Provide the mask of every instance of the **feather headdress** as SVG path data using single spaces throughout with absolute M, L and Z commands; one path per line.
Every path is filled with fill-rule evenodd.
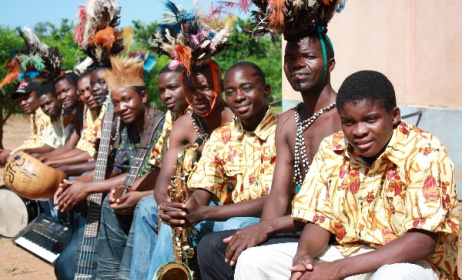
M 317 30 L 321 25 L 325 28 L 333 16 L 335 11 L 339 12 L 343 10 L 346 0 L 240 0 L 236 3 L 232 2 L 223 2 L 221 6 L 228 7 L 237 7 L 244 11 L 249 10 L 250 2 L 252 2 L 258 9 L 251 12 L 252 20 L 252 36 L 257 38 L 266 34 L 277 35 L 283 34 L 286 40 L 294 40 L 304 37 Z
M 0 88 L 7 84 L 17 80 L 20 82 L 31 81 L 31 80 L 40 81 L 52 80 L 60 74 L 62 65 L 62 57 L 59 52 L 58 48 L 49 46 L 41 42 L 34 32 L 27 26 L 22 29 L 18 29 L 19 35 L 23 38 L 25 45 L 24 49 L 16 50 L 10 61 L 5 68 L 8 72 L 0 84 Z
M 57 47 L 52 47 L 42 43 L 30 27 L 26 26 L 20 32 L 21 37 L 23 37 L 27 47 L 30 51 L 28 55 L 23 55 L 20 57 L 21 63 L 21 71 L 25 76 L 29 72 L 37 72 L 40 74 L 34 79 L 45 80 L 52 80 L 59 76 L 63 65 L 62 61 L 62 57 Z
M 131 58 L 127 57 L 115 56 L 110 58 L 112 70 L 106 70 L 101 74 L 101 78 L 105 80 L 108 86 L 108 89 L 111 91 L 121 88 L 137 86 L 144 86 L 145 84 L 143 78 L 143 71 L 144 61 L 138 57 L 133 57 Z
M 80 5 L 78 16 L 81 19 L 74 31 L 74 38 L 85 53 L 95 61 L 105 64 L 110 64 L 110 57 L 119 53 L 124 50 L 123 42 L 124 40 L 122 31 L 118 29 L 120 10 L 120 6 L 117 0 L 88 0 L 86 6 Z
M 165 4 L 167 11 L 164 15 L 163 22 L 159 26 L 157 31 L 149 42 L 151 48 L 160 55 L 168 55 L 172 60 L 168 66 L 173 69 L 179 64 L 183 65 L 188 72 L 195 68 L 201 68 L 207 65 L 212 56 L 229 47 L 228 38 L 230 36 L 234 21 L 232 15 L 222 19 L 215 17 L 198 14 L 197 8 L 192 11 L 187 11 L 168 0 Z

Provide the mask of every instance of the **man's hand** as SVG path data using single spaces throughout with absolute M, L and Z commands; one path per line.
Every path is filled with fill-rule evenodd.
M 243 228 L 239 230 L 231 236 L 224 239 L 223 238 L 223 242 L 228 244 L 226 251 L 225 263 L 226 262 L 233 266 L 236 264 L 238 258 L 242 252 L 248 248 L 254 247 L 261 244 L 267 240 L 269 235 L 265 229 L 262 223 L 257 224 L 253 225 Z
M 59 184 L 57 191 L 55 192 L 54 199 L 55 209 L 63 213 L 65 210 L 74 208 L 76 204 L 84 200 L 88 195 L 87 187 L 86 183 L 75 181 L 63 180 L 63 182 Z
M 111 207 L 114 211 L 114 212 L 118 213 L 122 215 L 132 215 L 134 212 L 135 208 L 137 204 L 144 195 L 143 193 L 135 191 L 128 192 L 124 195 L 118 199 L 114 199 L 113 195 L 116 189 L 112 189 L 110 193 L 110 197 L 108 199 L 109 202 Z
M 311 256 L 305 254 L 299 257 L 295 256 L 293 266 L 289 268 L 292 272 L 290 280 L 340 280 L 346 278 L 340 275 L 340 266 L 338 265 L 339 261 L 329 262 L 314 262 Z
M 313 259 L 310 255 L 306 254 L 296 254 L 294 257 L 292 266 L 289 268 L 292 272 L 292 274 L 289 280 L 294 280 L 303 279 L 302 276 L 304 276 L 305 272 L 312 271 L 313 271 Z M 311 278 L 306 278 L 309 279 Z
M 8 159 L 10 155 L 11 151 L 2 149 L 0 149 L 0 167 L 3 168 L 5 166 Z

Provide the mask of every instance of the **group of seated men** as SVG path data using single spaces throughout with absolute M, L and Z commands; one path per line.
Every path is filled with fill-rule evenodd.
M 79 77 L 64 76 L 51 86 L 40 86 L 32 82 L 19 88 L 14 94 L 26 114 L 30 114 L 35 133 L 19 149 L 72 176 L 86 174 L 61 182 L 54 196 L 54 210 L 62 212 L 73 208 L 74 234 L 82 236 L 86 217 L 82 204 L 91 193 L 108 193 L 102 206 L 97 248 L 97 279 L 151 279 L 164 264 L 174 259 L 173 230 L 187 229 L 197 260 L 193 274 L 200 279 L 458 279 L 456 266 L 459 223 L 453 165 L 443 145 L 433 135 L 404 122 L 401 118 L 392 84 L 383 74 L 373 71 L 361 71 L 348 76 L 336 94 L 330 84 L 330 75 L 336 64 L 332 52 L 324 59 L 319 37 L 313 35 L 288 42 L 284 57 L 284 71 L 292 87 L 301 93 L 303 102 L 293 109 L 277 115 L 267 103 L 270 88 L 261 69 L 251 62 L 238 62 L 228 69 L 223 77 L 219 66 L 212 61 L 202 68 L 187 73 L 180 67 L 173 70 L 165 66 L 159 74 L 158 90 L 168 111 L 154 132 L 147 152 L 141 163 L 135 163 L 135 154 L 156 111 L 149 104 L 144 84 L 136 80 L 123 83 L 110 67 L 97 68 Z M 108 105 L 105 101 L 109 92 L 115 115 L 110 141 L 117 139 L 115 156 L 109 159 L 107 180 L 93 181 L 101 128 Z M 180 150 L 205 134 L 209 135 L 205 143 L 197 148 L 198 162 L 188 162 L 191 168 L 183 187 L 183 201 L 172 201 L 173 188 L 171 184 Z M 71 242 L 56 263 L 55 272 L 58 279 L 73 279 L 79 259 L 79 243 Z M 120 198 L 114 194 L 124 183 L 133 164 L 138 164 L 137 178 L 128 192 Z M 4 150 L 1 155 L 2 165 L 11 152 Z M 114 57 L 113 66 L 119 62 Z

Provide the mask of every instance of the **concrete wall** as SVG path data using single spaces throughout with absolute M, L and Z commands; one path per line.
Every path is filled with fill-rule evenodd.
M 336 14 L 330 23 L 328 33 L 334 46 L 337 65 L 332 75 L 332 86 L 337 90 L 344 79 L 353 72 L 366 69 L 379 71 L 385 74 L 394 84 L 398 102 L 404 114 L 419 110 L 423 112 L 419 127 L 436 135 L 446 146 L 450 156 L 456 165 L 456 179 L 460 200 L 462 197 L 462 0 L 433 1 L 427 0 L 353 0 L 347 1 L 345 9 L 340 14 Z M 300 95 L 292 90 L 283 73 L 283 110 L 289 109 L 301 100 Z

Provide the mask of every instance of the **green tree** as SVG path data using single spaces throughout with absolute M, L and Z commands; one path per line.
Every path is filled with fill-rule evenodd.
M 0 79 L 2 79 L 6 76 L 7 72 L 3 68 L 11 59 L 16 50 L 24 46 L 23 41 L 16 33 L 15 31 L 8 28 L 4 28 L 0 26 Z M 11 97 L 12 94 L 16 89 L 19 83 L 16 82 L 5 85 L 0 91 L 0 149 L 3 149 L 3 128 L 6 122 L 11 115 L 15 113 L 19 113 L 20 111 L 17 100 L 13 100 Z

